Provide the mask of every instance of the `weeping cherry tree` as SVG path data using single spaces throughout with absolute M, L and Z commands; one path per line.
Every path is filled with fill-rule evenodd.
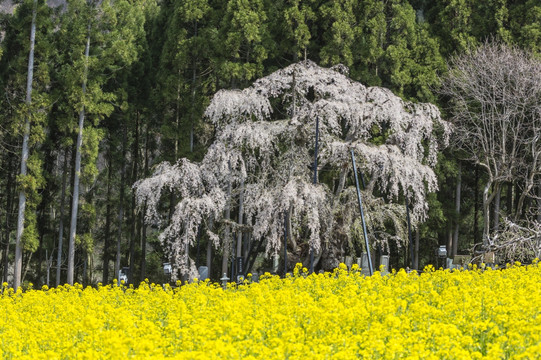
M 385 88 L 364 86 L 347 78 L 348 69 L 341 65 L 324 69 L 309 60 L 286 67 L 258 80 L 245 90 L 221 90 L 215 94 L 205 113 L 206 120 L 215 128 L 215 138 L 203 160 L 197 164 L 183 158 L 175 164 L 163 163 L 158 165 L 153 175 L 134 184 L 138 203 L 147 205 L 146 219 L 164 228 L 160 238 L 175 269 L 191 278 L 196 275 L 195 266 L 189 255 L 189 247 L 195 244 L 199 226 L 203 226 L 214 245 L 228 261 L 233 245 L 233 233 L 249 233 L 251 241 L 263 243 L 266 256 L 280 252 L 285 229 L 289 228 L 288 251 L 306 264 L 309 249 L 313 249 L 321 268 L 328 269 L 338 265 L 346 251 L 363 240 L 360 229 L 357 201 L 350 162 L 350 151 L 354 150 L 367 183 L 362 195 L 367 204 L 369 240 L 385 247 L 393 240 L 400 246 L 407 243 L 404 198 L 408 196 L 414 225 L 427 217 L 427 193 L 438 189 L 434 171 L 439 147 L 447 144 L 450 129 L 434 105 L 405 102 Z M 160 201 L 168 190 L 178 193 L 180 199 L 169 222 L 159 211 Z M 314 180 L 314 150 L 316 119 L 319 123 L 319 138 L 318 177 Z M 237 218 L 245 220 L 243 226 L 231 218 L 236 212 Z M 227 272 L 227 261 L 223 261 L 222 272 Z M 287 212 L 288 225 L 284 227 L 284 216 Z

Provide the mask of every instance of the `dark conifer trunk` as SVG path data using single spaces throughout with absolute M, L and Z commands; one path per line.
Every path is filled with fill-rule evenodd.
M 141 213 L 142 230 L 141 237 L 141 280 L 144 280 L 146 277 L 146 262 L 147 240 L 147 231 L 144 216 L 146 209 L 146 201 Z M 149 156 L 149 141 L 150 133 L 148 123 L 146 127 L 145 144 L 144 167 L 144 176 L 148 176 Z
M 112 152 L 111 145 L 109 141 L 108 154 L 108 171 L 107 180 L 106 203 L 106 213 L 104 235 L 103 263 L 102 267 L 103 269 L 102 280 L 103 284 L 107 284 L 109 281 L 109 269 L 111 245 L 111 219 L 112 215 L 111 192 L 111 188 L 113 169 Z
M 9 263 L 10 239 L 10 234 L 12 225 L 11 222 L 11 216 L 14 209 L 13 208 L 15 194 L 14 179 L 14 170 L 13 157 L 9 156 L 7 163 L 7 171 L 6 194 L 5 231 L 5 245 L 3 263 L 3 282 L 7 282 L 8 278 Z
M 68 159 L 69 149 L 67 146 L 64 152 L 64 160 L 62 174 L 62 180 L 61 191 L 60 204 L 59 227 L 57 258 L 56 281 L 56 286 L 59 286 L 61 282 L 61 271 L 62 261 L 63 241 L 64 219 L 66 189 L 67 183 L 68 163 Z
M 122 128 L 123 126 L 122 149 L 122 161 L 121 170 L 120 189 L 119 198 L 118 213 L 117 242 L 116 253 L 115 272 L 115 276 L 117 279 L 117 284 L 120 285 L 120 281 L 119 274 L 121 267 L 121 252 L 122 232 L 122 228 L 124 217 L 124 190 L 125 184 L 126 162 L 125 160 L 126 156 L 126 141 L 127 143 L 126 125 L 123 120 Z
M 132 188 L 131 193 L 132 193 L 131 200 L 131 212 L 130 247 L 129 251 L 130 255 L 130 260 L 129 264 L 130 270 L 130 277 L 129 282 L 134 285 L 135 265 L 135 245 L 138 241 L 138 232 L 137 221 L 138 223 L 136 212 L 136 202 L 135 193 Z M 133 164 L 132 169 L 132 184 L 136 182 L 138 178 L 139 146 L 139 113 L 138 110 L 136 114 L 135 131 L 135 140 L 133 144 L 132 157 Z

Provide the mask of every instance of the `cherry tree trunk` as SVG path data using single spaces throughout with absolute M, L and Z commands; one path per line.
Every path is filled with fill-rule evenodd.
M 222 261 L 222 266 L 220 275 L 227 274 L 228 270 L 229 260 L 231 248 L 230 230 L 230 226 L 226 225 L 224 236 L 224 241 Z M 225 210 L 224 219 L 227 223 L 230 219 L 231 197 L 231 188 L 232 186 L 231 181 L 229 181 L 227 191 L 227 204 Z
M 414 253 L 413 266 L 413 267 L 415 270 L 419 270 L 419 250 L 420 236 L 420 232 L 418 227 L 415 233 Z
M 244 180 L 242 180 L 241 183 L 240 188 L 239 203 L 238 224 L 242 226 L 243 222 L 244 208 Z M 242 256 L 242 240 L 243 234 L 242 230 L 239 230 L 237 236 L 236 253 L 236 257 L 238 258 Z

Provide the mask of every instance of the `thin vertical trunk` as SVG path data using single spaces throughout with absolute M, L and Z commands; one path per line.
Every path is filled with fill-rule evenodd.
M 287 227 L 288 239 L 291 244 L 293 253 L 297 253 L 298 249 L 298 247 L 296 241 L 293 236 L 293 232 L 291 218 L 291 214 L 293 214 L 293 206 L 291 203 L 290 205 L 287 218 Z
M 506 189 L 507 187 L 506 202 L 506 210 L 509 217 L 513 217 L 514 216 L 513 207 L 513 184 L 514 183 L 510 182 L 508 183 Z
M 147 240 L 147 228 L 145 223 L 144 214 L 145 210 L 146 212 L 146 201 L 141 215 L 141 228 L 142 226 L 141 235 L 141 262 L 140 266 L 141 276 L 141 280 L 144 280 L 146 277 L 146 262 Z
M 209 238 L 207 244 L 206 263 L 206 267 L 207 265 L 208 270 L 209 278 L 211 273 L 212 257 L 212 242 Z M 212 232 L 213 228 L 213 224 L 214 222 L 212 216 L 211 217 L 209 221 L 209 228 Z
M 74 270 L 75 248 L 75 238 L 76 234 L 77 218 L 79 195 L 79 179 L 81 168 L 81 150 L 84 124 L 85 114 L 85 108 L 84 103 L 86 92 L 86 88 L 88 68 L 88 63 L 90 43 L 90 24 L 87 29 L 88 33 L 85 49 L 85 64 L 82 87 L 82 97 L 83 103 L 79 115 L 78 133 L 76 146 L 74 179 L 72 205 L 71 213 L 70 230 L 68 253 L 68 257 L 67 280 L 68 284 L 73 285 L 74 281 Z
M 61 190 L 60 207 L 59 224 L 58 247 L 57 258 L 56 281 L 56 286 L 60 286 L 62 258 L 63 242 L 64 218 L 65 203 L 66 187 L 67 183 L 68 163 L 68 156 L 69 148 L 66 147 L 64 154 L 64 159 Z
M 411 222 L 409 206 L 409 203 L 408 198 L 406 193 L 405 195 L 405 199 L 406 215 L 407 219 L 408 237 L 408 243 L 410 258 L 411 263 L 407 262 L 412 265 L 411 266 L 412 270 L 414 267 L 414 247 L 412 235 Z M 407 259 L 407 254 L 406 257 Z
M 238 224 L 242 226 L 243 225 L 244 207 L 244 180 L 241 180 L 240 188 L 239 203 Z M 237 259 L 238 258 L 242 257 L 242 240 L 243 234 L 242 230 L 239 230 L 237 234 L 236 255 Z
M 126 125 L 123 121 L 122 155 L 121 177 L 120 184 L 120 190 L 118 212 L 117 240 L 116 254 L 115 271 L 115 276 L 117 279 L 117 285 L 121 286 L 120 285 L 120 273 L 121 251 L 122 232 L 122 228 L 124 216 L 124 196 L 125 178 L 126 166 L 125 162 L 126 152 Z
M 15 290 L 21 285 L 22 259 L 22 245 L 21 241 L 24 229 L 24 215 L 26 204 L 26 195 L 23 188 L 19 193 L 19 205 L 17 226 L 14 271 L 14 288 Z M 30 40 L 30 46 L 27 76 L 26 97 L 25 102 L 29 112 L 31 101 L 33 77 L 34 63 L 34 51 L 36 27 L 37 5 L 37 0 L 34 0 L 33 5 Z M 27 163 L 29 152 L 28 146 L 30 131 L 30 114 L 27 112 L 25 120 L 23 136 L 22 153 L 21 160 L 20 175 L 23 177 L 27 175 Z
M 224 241 L 222 262 L 222 266 L 221 273 L 223 274 L 227 274 L 227 272 L 231 248 L 230 230 L 230 226 L 226 225 L 224 237 Z M 231 191 L 232 185 L 230 179 L 228 183 L 227 196 L 227 202 L 225 210 L 225 220 L 226 222 L 230 220 L 231 196 Z M 229 169 L 231 172 L 231 166 L 229 163 Z
M 38 285 L 41 285 L 41 281 L 43 274 L 43 262 L 44 250 L 43 241 L 44 235 L 46 230 L 44 224 L 46 223 L 45 219 L 45 213 L 43 209 L 44 203 L 43 204 L 43 197 L 41 202 L 39 208 L 40 206 L 39 214 L 37 218 L 38 230 L 38 236 L 39 238 L 38 247 L 36 251 L 37 255 L 37 260 L 35 270 L 35 275 L 38 280 Z
M 136 206 L 136 202 L 135 193 L 132 189 L 131 206 L 131 223 L 130 246 L 130 260 L 129 265 L 130 269 L 129 282 L 134 285 L 135 256 L 135 245 L 138 240 L 138 234 L 136 226 L 137 222 L 138 224 L 137 215 L 135 210 Z M 135 139 L 133 147 L 133 165 L 132 180 L 132 184 L 136 182 L 138 177 L 139 149 L 139 114 L 138 110 L 136 115 L 135 130 Z
M 484 221 L 483 228 L 483 245 L 488 245 L 488 240 L 490 232 L 490 205 L 489 196 L 490 182 L 487 182 L 487 183 L 484 188 L 483 193 L 483 217 Z
M 130 284 L 134 284 L 134 280 L 135 252 L 135 245 L 138 239 L 136 228 L 137 222 L 137 216 L 135 210 L 135 195 L 132 189 L 131 203 L 130 208 L 130 229 L 129 252 L 129 280 L 128 280 Z M 134 183 L 135 181 L 131 182 Z
M 537 171 L 532 170 L 537 167 L 539 157 L 539 153 L 532 149 L 533 153 L 533 157 L 531 161 L 532 169 L 529 173 L 525 180 L 524 187 L 521 192 L 519 197 L 517 209 L 515 216 L 515 221 L 518 221 L 520 218 L 524 209 L 529 207 L 530 203 L 533 199 L 531 198 L 534 196 L 535 192 L 534 186 L 535 184 L 534 180 L 537 173 Z M 534 189 L 533 194 L 531 193 Z
M 486 184 L 483 193 L 483 206 L 484 224 L 483 243 L 485 246 L 488 245 L 488 242 L 490 235 L 491 230 L 490 225 L 491 224 L 490 217 L 490 207 L 492 203 L 496 197 L 500 192 L 501 187 L 499 183 L 495 183 L 489 180 Z M 494 188 L 490 194 L 489 191 L 492 186 Z M 499 214 L 499 203 L 497 210 Z
M 10 238 L 11 226 L 11 215 L 13 210 L 13 206 L 15 194 L 15 187 L 13 186 L 14 180 L 14 173 L 13 163 L 11 157 L 8 160 L 8 171 L 6 187 L 6 206 L 5 225 L 6 223 L 5 232 L 5 241 L 6 247 L 5 247 L 3 263 L 4 263 L 3 282 L 7 282 L 8 277 L 9 263 Z
M 89 256 L 86 250 L 85 249 L 83 256 L 83 275 L 82 273 L 83 284 L 85 287 L 88 283 L 88 258 Z
M 292 87 L 293 91 L 292 98 L 293 107 L 292 105 L 292 118 L 295 117 L 296 113 L 296 100 L 297 102 L 296 95 L 296 76 L 294 71 L 292 77 L 293 75 Z
M 108 170 L 107 179 L 106 202 L 106 215 L 104 233 L 104 241 L 103 260 L 102 269 L 103 267 L 102 280 L 103 284 L 107 284 L 109 281 L 109 274 L 110 252 L 111 242 L 110 238 L 111 234 L 110 228 L 111 228 L 112 207 L 111 200 L 111 188 L 113 169 L 112 170 L 113 165 L 112 156 L 111 144 L 109 142 L 108 155 Z
M 540 224 L 541 222 L 541 185 L 539 185 L 537 189 L 537 220 Z
M 419 251 L 420 235 L 420 231 L 418 227 L 415 233 L 415 242 L 413 267 L 415 270 L 419 270 Z
M 474 172 L 475 176 L 475 184 L 474 191 L 475 195 L 474 208 L 474 222 L 473 226 L 474 244 L 478 244 L 479 243 L 478 232 L 478 224 L 479 202 L 479 194 L 478 190 L 479 176 L 478 168 L 476 167 Z
M 192 78 L 192 102 L 191 116 L 190 139 L 190 152 L 193 153 L 194 149 L 194 119 L 195 115 L 194 113 L 195 99 L 196 89 L 197 61 L 197 57 L 193 55 Z M 196 21 L 194 24 L 194 37 L 197 38 L 198 28 L 198 24 Z
M 23 282 L 25 278 L 29 268 L 29 265 L 33 256 L 33 253 L 31 252 L 29 252 L 27 256 L 27 258 L 25 262 L 24 270 L 22 276 L 22 280 Z
M 143 208 L 141 216 L 142 220 L 141 248 L 141 278 L 142 280 L 146 278 L 146 258 L 147 236 L 147 232 L 145 220 L 144 215 L 146 211 L 146 200 Z M 149 127 L 147 124 L 146 129 L 145 142 L 144 175 L 145 177 L 148 173 L 149 160 Z
M 50 265 L 52 261 L 52 253 L 50 260 L 48 256 L 48 251 L 49 250 L 45 249 L 46 267 L 46 285 L 49 286 L 50 284 Z
M 446 243 L 447 257 L 449 257 L 452 251 L 453 243 L 453 225 L 450 223 L 447 228 L 447 239 Z
M 175 157 L 174 162 L 176 162 L 179 157 L 179 153 L 180 147 L 179 143 L 180 125 L 180 100 L 181 78 L 181 72 L 179 69 L 178 74 L 177 92 L 176 107 L 176 117 L 175 119 L 176 129 L 174 147 L 174 155 Z
M 498 187 L 495 196 L 494 201 L 493 222 L 493 230 L 498 232 L 499 228 L 500 209 L 501 199 L 501 187 Z
M 451 256 L 457 255 L 458 248 L 459 228 L 460 221 L 461 193 L 461 186 L 462 182 L 461 171 L 461 165 L 459 161 L 459 164 L 456 187 L 455 196 L 455 210 L 456 216 L 455 225 L 453 237 Z

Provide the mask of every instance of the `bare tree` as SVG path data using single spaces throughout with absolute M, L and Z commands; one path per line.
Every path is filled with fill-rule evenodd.
M 487 250 L 493 251 L 497 255 L 500 261 L 531 261 L 536 258 L 541 258 L 541 223 L 536 221 L 527 222 L 527 226 L 523 226 L 505 218 L 501 229 L 492 236 Z
M 531 196 L 541 172 L 541 142 L 538 141 L 541 134 L 541 62 L 528 52 L 497 42 L 487 42 L 478 48 L 471 50 L 452 59 L 449 73 L 443 81 L 442 94 L 450 98 L 452 120 L 454 127 L 453 144 L 466 154 L 467 159 L 485 169 L 487 175 L 483 193 L 483 209 L 484 221 L 483 244 L 489 246 L 490 230 L 490 207 L 505 181 L 517 184 L 520 190 L 518 205 L 514 220 L 521 216 L 525 198 Z

